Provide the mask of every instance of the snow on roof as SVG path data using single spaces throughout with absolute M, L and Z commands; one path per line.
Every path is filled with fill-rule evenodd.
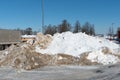
M 23 35 L 20 37 L 25 38 L 32 38 L 37 36 L 35 35 Z

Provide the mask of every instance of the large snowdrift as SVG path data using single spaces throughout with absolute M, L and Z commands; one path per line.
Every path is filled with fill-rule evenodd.
M 80 57 L 80 55 L 87 52 L 88 54 L 89 52 L 87 59 L 91 60 L 92 62 L 96 62 L 104 64 L 115 63 L 119 61 L 118 57 L 117 57 L 113 54 L 117 54 L 119 49 L 119 45 L 116 44 L 110 41 L 103 38 L 95 37 L 87 35 L 84 33 L 74 33 L 76 34 L 69 32 L 65 32 L 60 34 L 58 33 L 53 36 L 53 39 L 51 43 L 46 49 L 40 49 L 40 47 L 38 46 L 36 46 L 36 52 L 39 52 L 45 54 L 45 53 L 48 54 L 56 54 L 61 53 L 71 55 L 76 57 Z M 105 51 L 106 50 L 108 51 Z

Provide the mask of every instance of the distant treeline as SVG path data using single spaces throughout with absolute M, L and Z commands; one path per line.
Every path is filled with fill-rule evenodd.
M 60 33 L 68 31 L 70 31 L 74 33 L 82 32 L 87 34 L 90 35 L 95 35 L 95 32 L 94 25 L 89 23 L 90 22 L 86 22 L 83 26 L 82 24 L 82 27 L 79 21 L 76 21 L 74 26 L 70 26 L 72 25 L 66 20 L 63 20 L 61 24 L 57 25 L 53 25 L 49 24 L 48 26 L 44 26 L 42 30 L 43 32 L 43 34 L 49 34 L 54 35 L 56 33 Z M 20 28 L 14 29 L 20 31 L 22 35 L 26 35 L 24 34 L 31 35 L 36 35 L 38 31 L 33 31 L 31 27 L 29 27 L 25 29 L 18 29 Z
M 53 25 L 52 27 L 52 25 L 44 26 L 43 31 L 44 34 L 49 34 L 54 35 L 56 33 L 60 33 L 68 31 L 70 31 L 74 33 L 82 32 L 87 34 L 90 35 L 95 35 L 95 33 L 94 24 L 90 24 L 89 22 L 86 22 L 82 27 L 79 21 L 76 21 L 74 26 L 71 26 L 69 22 L 67 20 L 63 20 L 61 24 L 57 25 Z
M 21 28 L 13 29 L 19 31 L 21 32 L 21 35 L 36 35 L 37 33 L 37 31 L 33 31 L 31 27 L 29 27 L 25 29 L 19 29 Z

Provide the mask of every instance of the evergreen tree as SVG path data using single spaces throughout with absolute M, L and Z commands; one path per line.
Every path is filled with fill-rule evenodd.
M 26 27 L 25 34 L 30 35 L 32 35 L 32 28 L 28 27 L 27 29 Z
M 62 24 L 58 27 L 61 27 L 59 29 L 60 33 L 64 32 L 69 31 L 71 30 L 71 26 L 70 25 L 67 21 L 68 20 L 63 20 Z
M 81 27 L 79 21 L 76 21 L 73 33 L 76 33 L 81 32 Z
M 82 32 L 86 32 L 84 33 L 89 34 L 90 23 L 88 22 L 87 22 L 83 25 L 82 30 Z

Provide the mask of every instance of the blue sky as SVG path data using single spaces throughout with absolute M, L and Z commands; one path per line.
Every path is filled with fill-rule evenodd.
M 87 21 L 95 25 L 95 29 L 97 33 L 107 33 L 110 26 L 112 26 L 112 23 L 114 23 L 113 27 L 116 32 L 117 27 L 120 26 L 120 0 L 44 0 L 44 5 L 45 25 L 51 24 L 53 25 L 57 25 L 61 23 L 63 19 L 67 19 L 67 21 L 72 24 L 73 26 L 77 19 L 78 20 L 79 20 L 82 26 Z M 42 23 L 41 18 L 41 0 L 0 0 L 0 28 L 5 28 L 10 29 L 19 28 L 24 29 L 28 27 L 32 27 L 34 31 L 35 30 L 40 30 L 41 24 Z

